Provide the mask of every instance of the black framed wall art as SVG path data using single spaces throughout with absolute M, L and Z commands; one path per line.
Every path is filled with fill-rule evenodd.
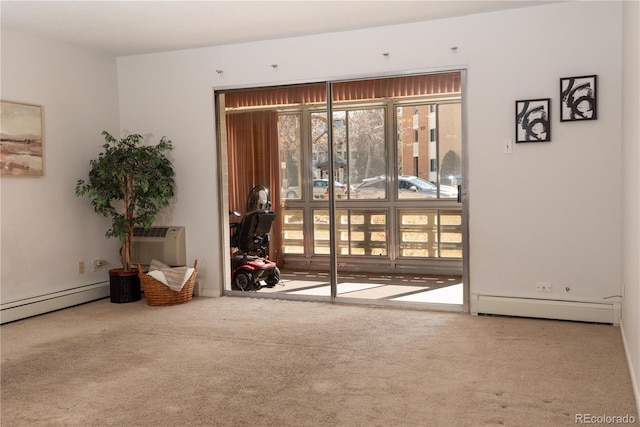
M 593 120 L 597 119 L 597 75 L 591 75 L 589 76 L 569 77 L 560 79 L 560 121 L 572 121 Z
M 550 115 L 550 98 L 542 99 L 520 100 L 515 102 L 516 112 L 516 143 L 537 142 L 547 142 L 551 141 Z

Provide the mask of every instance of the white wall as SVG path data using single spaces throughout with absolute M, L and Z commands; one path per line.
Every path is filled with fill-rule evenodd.
M 640 2 L 625 2 L 623 14 L 624 18 L 623 59 L 623 217 L 622 225 L 623 235 L 622 243 L 623 263 L 622 275 L 625 297 L 622 306 L 622 320 L 621 325 L 633 380 L 638 409 L 640 413 L 640 246 L 640 120 L 640 53 Z
M 108 242 L 104 235 L 109 223 L 94 213 L 88 200 L 76 198 L 74 192 L 77 179 L 86 177 L 89 169 L 89 159 L 96 157 L 103 142 L 100 132 L 104 130 L 119 132 L 116 59 L 68 46 L 21 34 L 2 28 L 1 60 L 1 98 L 5 100 L 41 105 L 43 110 L 44 168 L 46 173 L 41 177 L 2 177 L 0 181 L 1 219 L 1 295 L 3 304 L 109 280 L 107 272 L 91 273 L 91 258 L 102 258 L 114 263 L 118 261 L 117 242 Z M 83 275 L 78 274 L 78 263 L 85 260 L 87 272 Z
M 476 293 L 513 296 L 596 301 L 620 293 L 621 271 L 621 171 L 621 4 L 608 2 L 571 2 L 453 19 L 332 34 L 122 58 L 118 60 L 121 123 L 123 128 L 147 129 L 173 138 L 177 145 L 176 158 L 179 203 L 175 209 L 173 222 L 188 225 L 189 258 L 201 258 L 207 269 L 205 287 L 218 290 L 223 273 L 212 274 L 218 265 L 219 237 L 217 227 L 216 155 L 212 88 L 244 87 L 459 66 L 468 67 L 468 104 L 471 291 Z M 514 100 L 552 97 L 552 143 L 516 144 L 513 155 L 502 155 L 502 140 L 514 136 Z M 599 117 L 598 121 L 560 124 L 558 114 L 559 78 L 596 73 L 599 79 Z M 536 281 L 553 282 L 554 292 L 542 295 L 534 291 Z
M 470 61 L 469 98 L 470 190 L 471 292 L 480 294 L 603 302 L 605 298 L 620 294 L 620 232 L 621 174 L 620 45 L 621 5 L 617 3 L 595 2 L 579 2 L 542 7 L 536 16 L 531 8 L 504 14 L 475 27 L 474 54 Z M 513 135 L 513 100 L 551 97 L 552 143 L 516 144 L 512 155 L 502 155 L 500 141 Z M 559 123 L 559 77 L 598 74 L 598 120 L 576 123 Z M 545 295 L 535 292 L 535 284 L 540 281 L 553 283 L 553 292 Z

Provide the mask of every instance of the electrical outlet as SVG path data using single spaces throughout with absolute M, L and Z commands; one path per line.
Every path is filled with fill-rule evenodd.
M 552 284 L 549 282 L 537 282 L 536 285 L 536 291 L 539 292 L 552 292 Z
M 105 260 L 99 259 L 94 259 L 92 262 L 92 271 L 95 272 L 101 270 L 103 266 L 105 266 L 107 262 Z
M 78 274 L 85 274 L 85 265 L 84 261 L 79 261 L 78 264 Z

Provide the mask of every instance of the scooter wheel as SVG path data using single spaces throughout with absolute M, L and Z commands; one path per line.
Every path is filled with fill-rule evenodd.
M 269 287 L 273 287 L 279 283 L 280 281 L 280 271 L 278 267 L 274 267 L 273 271 L 267 279 L 266 282 L 268 286 Z
M 252 289 L 253 277 L 251 273 L 247 271 L 240 271 L 235 274 L 234 283 L 237 288 L 242 291 L 248 291 Z

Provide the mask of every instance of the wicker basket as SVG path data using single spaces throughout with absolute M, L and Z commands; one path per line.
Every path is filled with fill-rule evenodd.
M 194 264 L 194 271 L 183 287 L 182 290 L 178 292 L 171 289 L 163 283 L 144 273 L 140 265 L 138 265 L 139 276 L 146 300 L 148 305 L 153 306 L 163 306 L 181 304 L 189 302 L 192 298 L 195 281 L 197 274 L 197 259 Z

